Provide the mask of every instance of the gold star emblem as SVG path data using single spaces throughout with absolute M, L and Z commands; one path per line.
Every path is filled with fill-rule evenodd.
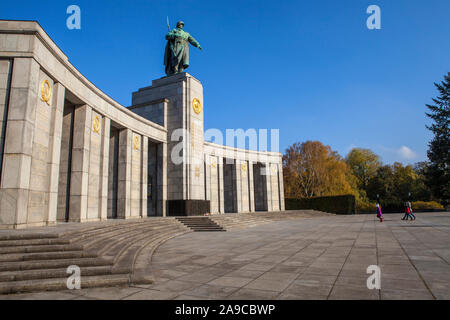
M 95 116 L 93 123 L 93 129 L 95 133 L 99 133 L 100 131 L 100 118 L 97 116 Z
M 135 136 L 134 139 L 134 148 L 135 150 L 139 150 L 140 148 L 140 141 L 139 136 Z
M 195 98 L 196 99 L 193 99 L 192 105 L 193 109 L 196 114 L 200 114 L 202 109 L 201 103 L 199 99 Z
M 195 175 L 197 178 L 200 177 L 200 169 L 201 168 L 197 167 L 195 169 Z
M 48 80 L 43 80 L 41 84 L 41 100 L 47 103 L 47 105 L 50 105 L 50 102 L 52 90 L 50 84 Z

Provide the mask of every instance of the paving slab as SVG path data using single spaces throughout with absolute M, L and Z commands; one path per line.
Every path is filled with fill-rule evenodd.
M 272 291 L 258 290 L 246 288 L 242 288 L 228 297 L 227 299 L 232 300 L 273 300 L 277 297 L 279 293 L 277 292 Z
M 142 290 L 142 289 L 138 288 L 128 287 L 109 287 L 105 288 L 93 288 L 77 290 L 72 293 L 91 299 L 104 300 L 119 299 L 117 300 L 123 299 L 129 296 Z
M 212 285 L 206 284 L 199 287 L 190 290 L 186 290 L 183 294 L 192 296 L 209 298 L 212 299 L 222 299 L 227 297 L 238 290 L 240 288 L 214 285 Z
M 227 276 L 223 276 L 223 277 L 218 278 L 208 283 L 208 284 L 212 285 L 225 286 L 240 288 L 244 286 L 253 280 L 252 278 L 236 277 Z
M 126 297 L 124 300 L 165 300 L 172 299 L 178 296 L 178 293 L 168 291 L 150 290 L 142 290 L 138 292 L 137 292 Z

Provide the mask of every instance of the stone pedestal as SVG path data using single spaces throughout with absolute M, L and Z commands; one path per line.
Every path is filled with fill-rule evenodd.
M 133 111 L 148 119 L 166 127 L 168 131 L 167 156 L 167 197 L 168 201 L 190 200 L 207 201 L 205 193 L 205 172 L 203 152 L 203 90 L 202 83 L 187 73 L 182 73 L 152 81 L 152 86 L 140 89 L 132 94 Z M 161 115 L 159 104 L 167 102 L 166 115 Z M 174 206 L 168 206 L 169 211 Z

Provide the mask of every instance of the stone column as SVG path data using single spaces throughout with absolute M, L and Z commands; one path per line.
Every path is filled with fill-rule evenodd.
M 136 133 L 132 133 L 131 162 L 131 210 L 130 217 L 135 218 L 141 217 L 141 189 L 142 185 L 141 181 L 142 175 L 142 170 L 141 166 L 142 162 L 142 136 Z
M 73 142 L 72 147 L 72 166 L 70 190 L 69 221 L 72 222 L 82 222 L 87 220 L 87 214 L 89 171 L 90 143 L 92 108 L 88 104 L 75 109 L 74 120 Z
M 142 218 L 147 217 L 147 202 L 148 168 L 148 137 L 144 136 L 142 138 L 142 144 L 141 167 L 141 193 L 140 197 L 141 203 L 141 211 L 140 215 Z
M 272 175 L 270 163 L 266 163 L 265 166 L 265 171 L 266 191 L 267 207 L 267 211 L 273 211 L 272 202 L 272 184 L 271 173 Z
M 233 173 L 233 180 L 235 180 L 234 188 L 235 194 L 236 207 L 235 208 L 238 213 L 243 211 L 242 200 L 242 178 L 241 161 L 236 159 L 235 161 Z
M 211 166 L 210 162 L 212 161 L 208 161 L 210 157 L 209 155 L 204 155 L 204 164 L 203 168 L 205 176 L 204 181 L 205 185 L 204 188 L 205 192 L 205 196 L 204 199 L 210 201 L 211 201 Z
M 272 191 L 271 189 L 272 201 L 272 210 L 275 211 L 279 211 L 280 209 L 279 193 L 278 178 L 278 165 L 277 163 L 273 163 L 272 165 L 271 163 L 271 185 Z
M 54 83 L 52 102 L 51 117 L 51 123 L 49 135 L 50 139 L 49 146 L 49 161 L 48 165 L 49 181 L 49 197 L 47 211 L 47 225 L 55 224 L 57 220 L 58 191 L 59 179 L 60 156 L 61 150 L 62 131 L 64 102 L 65 98 L 65 88 L 59 83 Z
M 29 188 L 31 172 L 31 163 L 35 121 L 36 117 L 36 105 L 38 93 L 39 82 L 39 66 L 35 60 L 31 58 L 15 58 L 13 64 L 13 70 L 11 83 L 8 115 L 3 158 L 0 197 L 0 224 L 10 227 L 22 227 L 26 225 L 27 221 Z
M 255 204 L 254 185 L 254 179 L 253 174 L 254 176 L 253 169 L 253 162 L 249 160 L 248 163 L 248 171 L 249 191 L 249 196 L 250 208 L 250 212 L 255 212 Z
M 217 165 L 218 169 L 219 189 L 219 198 L 218 211 L 223 214 L 225 213 L 225 207 L 224 196 L 225 198 L 224 189 L 224 168 L 223 157 L 219 157 Z
M 158 197 L 157 202 L 157 215 L 165 217 L 167 214 L 167 163 L 168 159 L 167 150 L 167 143 L 161 143 L 157 145 L 157 181 L 158 187 L 157 193 Z
M 248 161 L 242 159 L 240 167 L 241 187 L 241 208 L 242 212 L 248 212 L 250 211 L 249 204 L 249 195 L 248 174 Z
M 216 214 L 220 212 L 219 195 L 219 182 L 218 161 L 216 156 L 208 156 L 211 162 L 207 166 L 206 172 L 209 173 L 209 190 L 208 194 L 211 196 L 206 200 L 210 200 L 211 208 L 211 212 Z
M 117 217 L 119 218 L 126 219 L 130 217 L 131 209 L 131 155 L 132 133 L 130 129 L 122 129 L 119 134 L 119 144 L 118 185 L 118 194 Z
M 280 195 L 279 195 L 281 211 L 285 211 L 285 207 L 284 188 L 283 169 L 283 164 L 282 159 L 280 159 L 278 175 L 278 179 Z
M 103 118 L 102 135 L 101 165 L 100 172 L 100 197 L 99 206 L 100 216 L 100 220 L 107 220 L 108 210 L 108 205 L 109 173 L 110 135 L 110 119 L 105 117 Z

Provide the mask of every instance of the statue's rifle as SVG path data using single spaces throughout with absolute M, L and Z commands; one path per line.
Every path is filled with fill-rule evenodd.
M 173 52 L 173 40 L 169 40 L 168 44 L 169 43 L 170 50 Z M 168 15 L 167 18 L 167 23 L 169 34 L 172 31 L 170 27 L 170 25 Z

